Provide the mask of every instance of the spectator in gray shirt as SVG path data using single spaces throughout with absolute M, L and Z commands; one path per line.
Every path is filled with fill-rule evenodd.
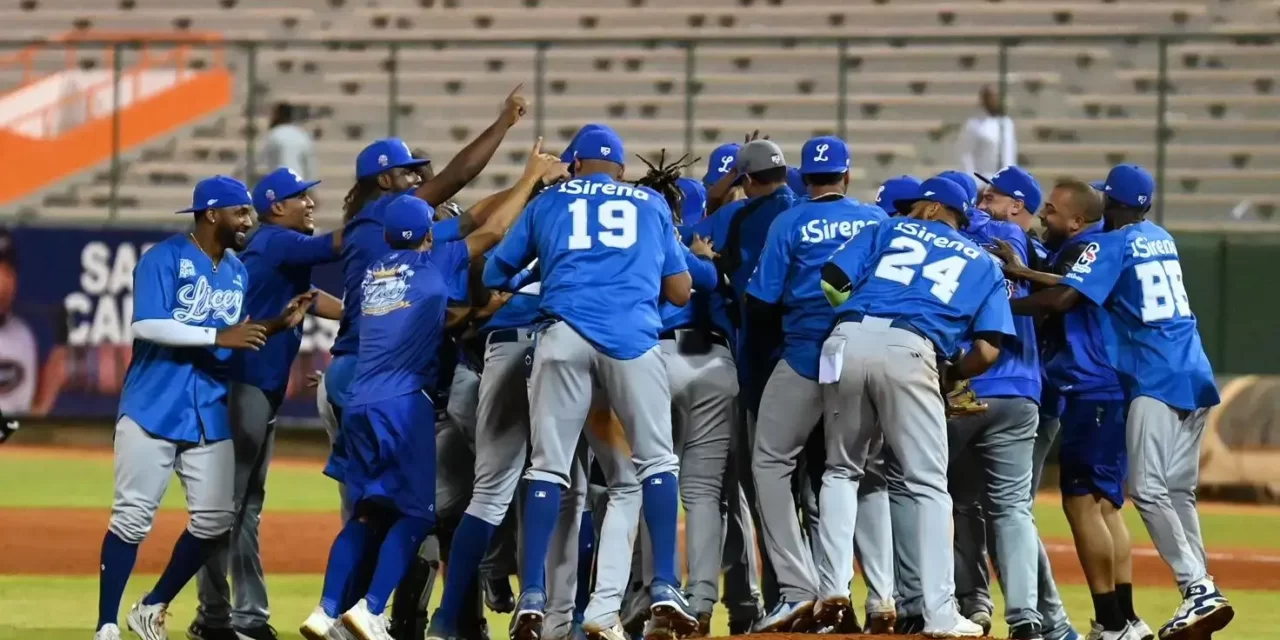
M 303 128 L 295 123 L 295 110 L 292 104 L 282 102 L 275 105 L 267 134 L 260 155 L 261 165 L 267 172 L 279 167 L 287 167 L 305 181 L 318 179 L 312 136 Z

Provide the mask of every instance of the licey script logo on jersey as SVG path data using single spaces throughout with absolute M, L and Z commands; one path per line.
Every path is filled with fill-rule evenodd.
M 243 291 L 234 289 L 213 289 L 206 277 L 201 275 L 195 283 L 182 286 L 177 293 L 178 308 L 172 314 L 173 319 L 185 323 L 201 323 L 208 319 L 211 314 L 229 325 L 235 324 L 239 321 L 243 300 Z
M 410 306 L 405 297 L 409 288 L 407 279 L 415 273 L 409 266 L 404 264 L 385 266 L 381 262 L 367 271 L 362 283 L 362 299 L 361 308 L 363 314 L 375 316 L 384 315 L 398 309 Z

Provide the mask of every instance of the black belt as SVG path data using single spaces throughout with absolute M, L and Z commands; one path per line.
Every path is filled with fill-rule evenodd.
M 915 327 L 908 321 L 903 318 L 899 317 L 891 320 L 890 327 L 907 331 L 933 344 L 932 339 Z M 861 323 L 867 315 L 860 312 L 849 312 L 837 317 L 836 322 L 837 325 L 844 322 Z
M 491 331 L 488 335 L 487 344 L 496 344 L 518 342 L 522 340 L 521 335 L 522 329 L 516 328 Z
M 721 333 L 714 331 L 710 331 L 706 333 L 708 341 L 712 344 L 718 345 L 731 350 L 729 340 Z M 697 329 L 687 328 L 689 329 L 682 328 L 665 331 L 659 334 L 659 340 L 677 340 L 677 332 L 682 331 L 696 331 Z

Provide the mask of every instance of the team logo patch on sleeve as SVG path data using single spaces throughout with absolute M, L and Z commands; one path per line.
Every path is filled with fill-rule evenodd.
M 1100 249 L 1100 245 L 1096 242 L 1088 244 L 1078 258 L 1072 269 L 1073 271 L 1086 274 L 1091 272 L 1091 265 L 1097 261 Z

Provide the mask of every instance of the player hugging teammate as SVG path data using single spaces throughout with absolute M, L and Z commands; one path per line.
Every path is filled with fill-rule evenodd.
M 440 171 L 398 139 L 375 140 L 360 153 L 340 232 L 312 237 L 310 184 L 281 169 L 254 190 L 223 176 L 200 182 L 193 197 L 194 231 L 158 245 L 140 261 L 135 276 L 134 354 L 117 421 L 117 495 L 103 552 L 97 640 L 115 640 L 121 593 L 172 470 L 186 482 L 192 520 L 155 588 L 129 611 L 128 627 L 146 640 L 166 639 L 165 607 L 202 565 L 201 608 L 187 635 L 196 640 L 272 636 L 255 538 L 274 420 L 305 312 L 343 319 L 320 400 L 335 445 L 326 472 L 343 487 L 343 526 L 332 546 L 318 605 L 300 628 L 308 640 L 488 639 L 481 605 L 510 614 L 514 640 L 663 638 L 709 636 L 715 602 L 727 606 L 730 632 L 917 633 L 939 638 L 978 637 L 992 630 L 989 554 L 1002 588 L 1011 639 L 1078 639 L 1062 604 L 1031 512 L 1047 452 L 1060 429 L 1063 503 L 1093 598 L 1093 640 L 1198 640 L 1226 627 L 1234 613 L 1210 577 L 1194 499 L 1205 417 L 1219 399 L 1183 283 L 1174 238 L 1145 218 L 1154 192 L 1150 174 L 1134 165 L 1119 165 L 1098 185 L 1062 180 L 1046 196 L 1032 174 L 1014 165 L 986 177 L 957 172 L 889 179 L 871 204 L 847 196 L 852 155 L 846 142 L 828 135 L 808 140 L 794 169 L 776 144 L 755 134 L 715 149 L 702 182 L 679 176 L 688 165 L 660 160 L 630 183 L 624 141 L 606 124 L 585 125 L 558 159 L 533 146 L 520 181 L 455 216 L 445 204 L 482 169 L 528 106 L 516 90 L 492 126 Z M 1134 611 L 1129 537 L 1118 512 L 1128 496 L 1177 580 L 1184 602 L 1157 634 Z M 337 259 L 344 265 L 343 299 L 311 291 L 310 266 Z M 438 565 L 448 560 L 439 608 L 426 615 Z M 869 596 L 858 608 L 850 598 L 856 559 Z M 686 511 L 685 568 L 678 564 L 678 513 Z M 233 563 L 234 611 L 226 584 L 227 556 L 251 560 Z M 245 243 L 253 204 L 262 227 Z

